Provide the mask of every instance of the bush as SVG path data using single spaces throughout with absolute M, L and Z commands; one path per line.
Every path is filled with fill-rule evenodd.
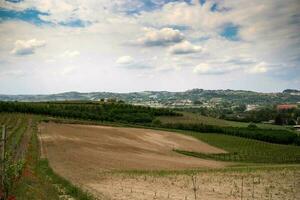
M 248 126 L 248 128 L 253 129 L 258 128 L 256 124 L 252 123 L 251 122 Z

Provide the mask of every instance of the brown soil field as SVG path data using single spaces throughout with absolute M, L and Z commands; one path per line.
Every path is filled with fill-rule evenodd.
M 96 170 L 125 170 L 136 169 L 141 170 L 178 169 L 197 168 L 202 167 L 215 168 L 224 167 L 225 163 L 214 161 L 195 158 L 182 155 L 171 150 L 176 149 L 208 153 L 221 153 L 226 151 L 209 145 L 192 137 L 170 132 L 146 129 L 99 126 L 49 123 L 44 123 L 40 125 L 40 137 L 43 147 L 42 151 L 49 160 L 52 166 L 56 168 L 66 169 L 67 171 L 72 170 L 73 166 L 77 166 L 81 169 L 82 167 L 93 168 Z
M 161 200 L 174 199 L 184 199 L 189 200 L 196 199 L 217 200 L 222 199 L 226 200 L 245 199 L 295 199 L 299 198 L 300 176 L 299 170 L 283 170 L 251 172 L 222 172 L 218 171 L 199 172 L 194 175 L 188 174 L 183 171 L 178 173 L 171 173 L 161 176 L 151 172 L 137 173 L 133 170 L 177 170 L 197 168 L 222 168 L 231 164 L 222 162 L 212 161 L 185 156 L 172 151 L 173 148 L 191 151 L 215 153 L 224 152 L 223 150 L 211 146 L 194 138 L 176 133 L 155 130 L 131 128 L 49 123 L 42 123 L 39 127 L 39 135 L 41 142 L 41 152 L 49 161 L 55 172 L 92 193 L 100 199 L 129 200 L 138 200 L 157 199 Z

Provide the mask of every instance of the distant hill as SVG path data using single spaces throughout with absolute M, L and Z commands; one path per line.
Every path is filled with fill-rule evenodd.
M 284 93 L 299 93 L 300 95 L 300 90 L 292 89 L 287 89 L 282 92 Z
M 250 91 L 238 90 L 215 90 L 193 89 L 181 92 L 157 91 L 149 91 L 125 93 L 99 92 L 82 93 L 78 92 L 68 92 L 55 94 L 43 95 L 0 95 L 0 101 L 29 101 L 33 102 L 44 101 L 59 101 L 72 100 L 95 101 L 106 99 L 111 99 L 122 100 L 128 103 L 143 104 L 156 102 L 158 104 L 166 106 L 171 105 L 175 102 L 185 102 L 189 103 L 197 101 L 200 102 L 228 102 L 236 104 L 255 104 L 260 105 L 284 103 L 300 103 L 300 91 L 289 89 L 276 93 L 263 93 Z

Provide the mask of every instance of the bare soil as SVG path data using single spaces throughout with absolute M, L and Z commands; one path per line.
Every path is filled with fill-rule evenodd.
M 41 141 L 41 147 L 42 157 L 47 157 L 51 166 L 56 172 L 70 180 L 82 184 L 93 181 L 97 181 L 102 172 L 114 170 L 170 170 L 200 168 L 222 168 L 228 164 L 221 162 L 201 159 L 185 156 L 172 151 L 173 148 L 191 151 L 215 153 L 224 151 L 209 145 L 194 138 L 179 134 L 170 132 L 146 129 L 116 127 L 85 125 L 64 124 L 50 123 L 42 123 L 39 127 L 40 132 L 39 137 Z
M 205 160 L 186 156 L 175 153 L 172 148 L 207 153 L 224 153 L 224 150 L 216 148 L 189 136 L 163 131 L 143 129 L 100 126 L 47 123 L 41 123 L 39 129 L 43 156 L 48 158 L 51 166 L 57 173 L 102 199 L 127 200 L 140 200 L 157 199 L 161 200 L 174 199 L 185 199 L 190 200 L 195 199 L 217 200 L 222 199 L 226 200 L 243 199 L 297 199 L 300 194 L 299 190 L 300 184 L 300 172 L 296 170 L 291 170 L 252 172 L 203 172 L 193 175 L 184 173 L 160 176 L 149 173 L 136 174 L 134 170 L 177 170 L 197 168 L 222 168 L 231 164 L 229 163 Z
M 284 169 L 279 171 L 275 170 L 266 171 L 244 172 L 204 172 L 193 175 L 184 174 L 178 175 L 174 174 L 165 176 L 137 175 L 127 174 L 109 174 L 101 179 L 101 181 L 87 184 L 87 185 L 95 195 L 100 193 L 105 194 L 108 199 L 119 200 L 148 200 L 152 199 L 163 200 L 198 200 L 202 199 L 209 200 L 269 200 L 295 200 L 300 198 L 300 171 L 288 169 Z
M 76 166 L 82 171 L 82 168 L 92 170 L 128 170 L 133 169 L 144 170 L 175 169 L 181 169 L 205 167 L 214 168 L 223 167 L 227 164 L 220 162 L 201 159 L 185 156 L 171 150 L 176 149 L 208 153 L 222 153 L 226 151 L 211 146 L 192 137 L 170 132 L 146 129 L 99 126 L 49 123 L 44 123 L 40 125 L 40 137 L 43 148 L 42 152 L 49 159 L 52 166 L 63 171 L 67 170 L 68 172 Z

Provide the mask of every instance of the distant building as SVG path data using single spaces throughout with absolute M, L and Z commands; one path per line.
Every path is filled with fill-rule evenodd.
M 280 104 L 282 105 L 277 105 L 277 110 L 287 110 L 297 108 L 297 105 L 293 104 Z
M 247 105 L 246 106 L 246 111 L 249 111 L 257 109 L 259 106 L 255 104 L 249 104 Z
M 261 123 L 266 124 L 274 124 L 275 122 L 275 120 L 270 120 L 268 121 L 264 121 Z

